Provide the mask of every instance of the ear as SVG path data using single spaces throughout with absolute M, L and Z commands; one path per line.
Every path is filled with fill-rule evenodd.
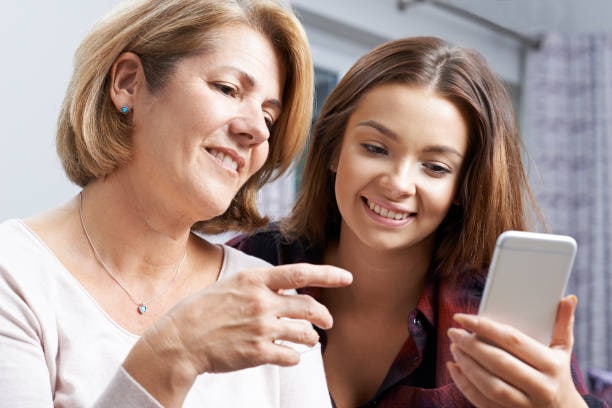
M 144 82 L 144 73 L 141 60 L 138 55 L 132 52 L 124 52 L 116 59 L 111 68 L 110 75 L 110 95 L 117 110 L 121 111 L 121 108 L 125 106 L 132 109 L 134 105 L 135 99 L 138 89 Z

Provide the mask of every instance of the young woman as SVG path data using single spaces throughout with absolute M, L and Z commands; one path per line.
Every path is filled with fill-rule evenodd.
M 329 388 L 336 407 L 470 407 L 585 406 L 586 387 L 575 363 L 571 361 L 574 297 L 564 298 L 560 305 L 552 345 L 538 344 L 513 328 L 475 317 L 496 238 L 503 230 L 524 230 L 530 227 L 526 215 L 538 210 L 531 196 L 521 160 L 521 143 L 512 106 L 505 89 L 480 55 L 472 50 L 455 47 L 437 38 L 421 37 L 387 42 L 363 56 L 347 73 L 326 100 L 312 135 L 297 201 L 290 216 L 280 225 L 272 225 L 256 234 L 237 237 L 229 244 L 276 264 L 309 262 L 334 265 L 351 271 L 355 280 L 350 287 L 308 291 L 330 309 L 335 322 L 332 330 L 320 331 Z
M 290 289 L 303 285 L 343 285 L 350 282 L 350 274 L 337 268 L 305 265 L 272 268 L 269 264 L 228 247 L 211 244 L 192 231 L 210 232 L 240 225 L 263 225 L 254 203 L 257 190 L 276 171 L 283 171 L 301 148 L 308 130 L 312 105 L 312 66 L 307 40 L 301 25 L 286 4 L 272 0 L 146 0 L 125 2 L 96 26 L 77 50 L 75 69 L 59 118 L 57 148 L 68 177 L 83 188 L 80 194 L 59 208 L 25 220 L 10 219 L 0 224 L 0 381 L 2 407 L 246 407 L 330 407 L 318 339 L 311 323 L 329 329 L 332 319 L 325 307 Z

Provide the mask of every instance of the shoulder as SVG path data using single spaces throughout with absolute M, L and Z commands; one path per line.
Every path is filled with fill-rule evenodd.
M 445 309 L 451 314 L 458 312 L 469 313 L 475 313 L 478 309 L 481 298 L 483 293 L 487 270 L 470 267 L 456 267 L 448 277 L 436 277 L 438 290 L 437 296 Z M 452 279 L 453 275 L 458 278 Z
M 45 341 L 53 341 L 51 333 L 57 328 L 56 315 L 56 305 L 70 295 L 66 289 L 77 286 L 68 282 L 74 281 L 64 270 L 62 265 L 48 248 L 33 231 L 29 229 L 23 221 L 14 219 L 0 223 L 0 325 L 5 333 L 11 332 L 15 339 L 21 339 L 25 336 L 34 336 L 29 340 L 41 341 L 37 336 L 42 336 L 41 331 L 47 331 L 47 337 Z
M 302 240 L 289 240 L 280 230 L 278 223 L 272 223 L 266 227 L 249 234 L 242 234 L 228 241 L 227 245 L 238 249 L 246 253 L 260 258 L 274 265 L 303 262 L 315 263 L 319 263 L 319 253 Z
M 57 275 L 63 275 L 64 268 L 62 264 L 42 239 L 21 220 L 13 219 L 0 223 L 0 277 L 13 291 L 22 288 L 27 288 L 31 290 L 38 288 L 43 294 L 47 294 L 57 287 Z
M 249 269 L 260 268 L 268 268 L 274 266 L 264 260 L 248 254 L 227 245 L 221 244 L 224 253 L 220 276 L 220 280 Z M 290 292 L 295 293 L 292 289 Z
M 229 246 L 222 244 L 221 245 L 223 252 L 223 258 L 220 276 L 220 280 L 239 273 L 244 270 L 270 267 L 271 264 L 257 257 L 247 254 Z
M 10 219 L 0 223 L 0 269 L 9 270 L 21 265 L 25 265 L 36 262 L 47 254 L 46 247 L 38 237 L 22 220 L 16 219 Z
M 14 235 L 24 235 L 28 230 L 23 220 L 15 218 L 11 218 L 0 222 L 0 239 L 4 240 L 13 236 Z
M 246 268 L 265 267 L 269 267 L 271 264 L 262 259 L 248 254 L 230 246 L 221 243 L 222 250 L 223 248 L 224 258 L 223 263 L 225 268 L 235 269 L 238 268 Z
M 272 246 L 278 246 L 283 240 L 283 236 L 277 223 L 272 223 L 265 227 L 250 233 L 241 234 L 231 239 L 227 242 L 227 245 L 248 253 Z

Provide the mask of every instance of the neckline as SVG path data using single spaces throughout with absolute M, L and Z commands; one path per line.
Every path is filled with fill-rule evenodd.
M 39 235 L 22 219 L 15 218 L 7 221 L 8 222 L 13 221 L 15 226 L 21 229 L 27 238 L 44 251 L 44 256 L 48 258 L 58 267 L 54 268 L 61 275 L 58 277 L 69 280 L 69 287 L 73 288 L 88 298 L 91 305 L 100 312 L 101 317 L 103 318 L 123 334 L 133 339 L 139 339 L 141 335 L 133 333 L 122 326 L 115 321 L 89 292 L 83 285 L 61 261 L 57 256 Z M 222 244 L 214 244 L 221 248 L 223 253 L 223 258 L 217 278 L 215 282 L 218 282 L 226 273 L 228 258 L 228 247 Z M 193 234 L 198 238 L 206 241 L 206 239 L 197 234 Z

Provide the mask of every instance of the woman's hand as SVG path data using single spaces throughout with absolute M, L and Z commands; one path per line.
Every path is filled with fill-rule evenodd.
M 299 362 L 299 354 L 293 349 L 278 342 L 283 340 L 314 347 L 319 338 L 311 324 L 327 329 L 331 328 L 333 320 L 328 310 L 308 295 L 285 294 L 284 290 L 312 286 L 334 287 L 348 285 L 353 277 L 347 272 L 336 267 L 305 264 L 294 264 L 262 269 L 248 270 L 212 285 L 181 303 L 158 325 L 159 329 L 175 332 L 181 348 L 185 349 L 197 372 L 225 372 L 269 363 L 285 366 L 294 365 Z M 170 327 L 161 329 L 166 325 Z
M 346 271 L 332 266 L 305 264 L 291 264 L 281 266 L 247 270 L 211 285 L 180 302 L 141 337 L 128 356 L 123 365 L 127 372 L 165 406 L 180 406 L 182 399 L 191 386 L 197 375 L 206 372 L 227 372 L 265 364 L 275 364 L 283 366 L 296 365 L 299 361 L 299 353 L 281 342 L 287 341 L 313 347 L 320 340 L 312 324 L 328 330 L 332 325 L 332 317 L 326 308 L 309 296 L 285 291 L 309 286 L 334 287 L 346 286 L 352 282 L 352 275 Z
M 452 328 L 447 332 L 451 340 L 451 351 L 455 361 L 446 363 L 451 376 L 457 386 L 470 402 L 479 407 L 586 407 L 587 405 L 576 389 L 571 374 L 571 357 L 574 339 L 573 334 L 574 314 L 577 300 L 575 296 L 569 296 L 561 300 L 559 305 L 551 343 L 546 346 L 514 328 L 476 315 L 457 314 L 453 317 L 464 329 Z

